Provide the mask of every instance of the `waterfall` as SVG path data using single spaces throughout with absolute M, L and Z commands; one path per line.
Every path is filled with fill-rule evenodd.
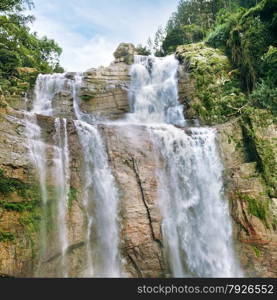
M 68 78 L 65 74 L 39 75 L 35 86 L 33 107 L 30 113 L 26 113 L 26 132 L 28 140 L 28 146 L 31 159 L 38 173 L 42 198 L 42 215 L 40 241 L 41 252 L 40 261 L 37 271 L 37 276 L 44 276 L 41 272 L 41 262 L 46 259 L 50 252 L 49 237 L 58 245 L 57 251 L 60 255 L 60 261 L 59 270 L 55 273 L 59 277 L 68 277 L 70 263 L 67 257 L 67 250 L 69 246 L 68 235 L 68 205 L 70 189 L 70 157 L 68 141 L 67 122 L 65 118 L 55 117 L 56 113 L 53 107 L 53 101 L 60 92 L 68 91 L 72 95 L 74 113 L 76 118 L 74 122 L 83 152 L 84 164 L 83 174 L 82 201 L 85 209 L 84 216 L 87 221 L 85 241 L 86 242 L 87 264 L 86 269 L 82 275 L 86 277 L 120 277 L 120 261 L 118 248 L 119 240 L 118 234 L 117 215 L 118 194 L 114 178 L 108 164 L 108 157 L 101 137 L 96 125 L 86 123 L 94 120 L 93 116 L 84 113 L 79 109 L 80 100 L 78 96 L 82 81 L 82 73 L 76 73 L 73 79 Z M 54 118 L 55 132 L 53 138 L 53 145 L 48 145 L 44 138 L 37 120 L 37 115 L 42 115 Z M 50 209 L 53 204 L 50 200 L 48 189 L 50 184 L 54 185 L 55 206 Z M 54 222 L 55 236 L 48 237 L 48 230 L 49 222 Z M 49 159 L 49 148 L 52 155 Z
M 65 76 L 65 72 L 60 74 L 49 74 L 45 75 L 39 74 L 37 78 L 34 92 L 35 98 L 33 104 L 32 112 L 36 114 L 46 115 L 49 116 L 53 115 L 52 102 L 56 94 L 66 89 L 66 84 L 68 80 Z
M 158 59 L 150 56 L 142 56 L 136 55 L 134 63 L 131 69 L 131 76 L 132 80 L 129 95 L 130 105 L 132 112 L 128 117 L 128 122 L 133 122 L 138 124 L 149 123 L 169 123 L 181 126 L 185 126 L 185 120 L 183 116 L 183 106 L 178 101 L 178 92 L 177 79 L 178 61 L 172 56 L 168 56 L 162 59 Z
M 174 277 L 238 277 L 243 275 L 235 256 L 232 238 L 232 227 L 228 204 L 224 192 L 222 175 L 223 169 L 217 147 L 217 136 L 215 128 L 201 127 L 189 127 L 184 117 L 184 107 L 178 101 L 178 62 L 173 55 L 162 58 L 136 55 L 130 71 L 131 83 L 129 91 L 130 111 L 119 123 L 126 128 L 130 124 L 145 127 L 149 134 L 157 162 L 156 166 L 163 166 L 156 169 L 158 202 L 162 217 L 162 231 L 165 256 L 169 264 L 170 274 Z M 101 127 L 95 116 L 81 112 L 79 96 L 83 78 L 82 73 L 76 73 L 73 77 L 66 74 L 39 75 L 36 83 L 33 109 L 26 113 L 26 131 L 30 156 L 38 174 L 42 198 L 42 217 L 40 234 L 41 242 L 40 262 L 48 259 L 51 251 L 49 239 L 53 240 L 60 256 L 57 277 L 70 277 L 70 262 L 67 251 L 70 247 L 70 230 L 68 226 L 68 207 L 71 177 L 70 166 L 71 162 L 67 119 L 59 117 L 53 105 L 54 98 L 61 92 L 68 91 L 73 101 L 73 121 L 82 152 L 82 167 L 79 171 L 81 186 L 78 192 L 83 211 L 84 225 L 84 240 L 85 266 L 81 273 L 85 277 L 119 277 L 123 274 L 119 249 L 120 243 L 118 217 L 120 194 L 111 168 L 105 143 L 101 135 Z M 39 125 L 38 114 L 52 118 L 54 123 L 54 134 L 50 143 L 46 138 Z M 49 236 L 48 227 L 49 210 L 56 226 L 54 232 Z M 51 199 L 53 192 L 49 193 L 49 184 L 54 186 L 55 206 Z M 114 126 L 116 122 L 105 121 L 105 126 Z M 41 262 L 36 273 L 40 275 Z
M 198 127 L 192 128 L 177 128 L 174 124 L 183 127 L 186 123 L 183 114 L 183 108 L 178 101 L 178 81 L 176 75 L 178 71 L 178 63 L 174 56 L 170 56 L 163 58 L 137 56 L 131 70 L 132 81 L 130 96 L 132 111 L 127 121 L 139 124 L 146 124 L 155 150 L 160 153 L 163 160 L 163 168 L 156 170 L 158 185 L 159 204 L 163 219 L 162 226 L 163 238 L 171 272 L 174 277 L 232 277 L 241 276 L 241 271 L 236 261 L 233 248 L 231 219 L 229 213 L 228 203 L 224 196 L 222 173 L 222 168 L 216 144 L 216 131 L 211 128 Z
M 95 123 L 96 118 L 92 115 L 81 112 L 79 105 L 80 101 L 78 94 L 82 81 L 82 74 L 76 74 L 73 89 L 74 110 L 77 119 L 74 123 L 83 152 L 84 164 L 83 177 L 83 202 L 86 211 L 87 227 L 86 241 L 87 267 L 84 273 L 84 277 L 120 277 L 121 272 L 120 268 L 119 245 L 119 237 L 117 217 L 118 209 L 118 193 L 114 178 L 108 163 L 108 156 L 103 141 L 96 124 L 93 125 L 89 123 Z
M 58 93 L 68 88 L 68 79 L 62 74 L 44 75 L 40 74 L 37 79 L 35 87 L 33 106 L 31 112 L 26 113 L 26 132 L 31 159 L 38 173 L 39 180 L 42 199 L 41 203 L 42 211 L 42 219 L 40 225 L 40 260 L 36 272 L 38 276 L 44 276 L 41 272 L 41 263 L 47 256 L 49 251 L 48 228 L 51 221 L 56 228 L 57 236 L 53 239 L 57 241 L 58 247 L 57 251 L 61 254 L 60 267 L 57 276 L 64 277 L 68 276 L 66 256 L 66 252 L 68 245 L 67 218 L 67 208 L 70 183 L 69 149 L 68 147 L 67 124 L 67 119 L 55 118 L 55 122 L 54 145 L 49 145 L 44 139 L 36 115 L 53 116 L 54 112 L 52 106 L 52 102 Z M 55 206 L 50 200 L 48 190 L 50 185 L 54 185 Z M 51 172 L 49 165 L 49 149 L 53 154 Z M 52 215 L 49 221 L 49 213 Z
M 29 150 L 30 158 L 37 171 L 39 180 L 40 192 L 41 196 L 42 218 L 40 224 L 40 257 L 44 256 L 46 252 L 47 244 L 46 240 L 47 234 L 47 227 L 46 220 L 47 212 L 48 192 L 46 186 L 46 175 L 47 177 L 46 169 L 46 147 L 45 143 L 41 139 L 41 129 L 37 123 L 36 114 L 29 114 L 25 113 L 25 124 L 27 140 L 27 146 Z M 39 264 L 38 268 L 37 272 L 39 272 L 40 264 Z
M 109 166 L 107 154 L 97 127 L 81 121 L 74 121 L 80 141 L 83 148 L 85 163 L 84 185 L 83 190 L 84 197 L 83 197 L 87 215 L 88 222 L 87 231 L 87 254 L 88 268 L 85 276 L 110 277 L 120 277 L 120 272 L 118 246 L 119 242 L 117 220 L 117 214 L 118 194 L 114 179 Z
M 53 170 L 53 177 L 55 181 L 56 194 L 57 200 L 57 214 L 58 232 L 58 236 L 61 252 L 61 277 L 68 277 L 68 267 L 66 255 L 66 251 L 68 247 L 68 241 L 67 218 L 67 208 L 70 189 L 70 181 L 69 150 L 68 146 L 67 125 L 67 120 L 62 118 L 62 124 L 60 118 L 55 118 L 55 135 L 54 137 L 56 146 L 54 148 L 54 154 L 53 161 L 54 165 Z M 63 125 L 63 131 L 61 130 Z

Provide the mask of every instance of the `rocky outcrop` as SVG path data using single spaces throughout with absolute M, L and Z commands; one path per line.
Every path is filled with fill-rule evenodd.
M 176 51 L 176 56 L 182 63 L 183 67 L 189 74 L 189 80 L 184 81 L 187 82 L 185 86 L 187 97 L 187 107 L 185 114 L 188 119 L 198 118 L 203 124 L 212 125 L 227 122 L 231 116 L 236 116 L 239 112 L 245 96 L 241 91 L 238 82 L 238 71 L 232 69 L 228 59 L 220 50 L 208 47 L 203 43 L 198 43 L 179 46 Z
M 249 156 L 247 149 L 249 141 L 245 140 L 244 131 L 239 120 L 235 120 L 218 127 L 219 131 L 219 139 L 225 166 L 225 175 L 226 189 L 230 203 L 231 211 L 235 225 L 235 238 L 240 255 L 242 267 L 245 271 L 247 276 L 256 277 L 277 277 L 276 269 L 277 257 L 276 245 L 277 241 L 276 226 L 276 212 L 277 214 L 276 198 L 270 197 L 268 186 L 263 175 L 258 167 L 258 162 Z M 276 131 L 271 137 L 272 139 L 276 138 Z M 264 136 L 263 139 L 269 138 Z
M 77 95 L 80 100 L 80 110 L 86 113 L 91 113 L 97 118 L 101 120 L 107 118 L 110 120 L 114 120 L 122 118 L 126 112 L 129 112 L 128 90 L 130 83 L 130 68 L 133 61 L 134 55 L 136 53 L 135 48 L 132 44 L 121 43 L 114 54 L 115 60 L 107 67 L 92 68 L 81 74 L 82 78 L 82 84 Z M 72 94 L 72 87 L 70 83 L 65 81 L 63 90 L 54 95 L 52 103 L 55 117 L 74 117 L 74 108 Z M 32 91 L 27 95 L 11 95 L 5 97 L 5 101 L 0 99 L 3 107 L 7 105 L 12 108 L 19 111 L 27 109 L 31 109 L 34 96 Z M 68 80 L 74 80 L 75 72 L 69 72 L 64 75 Z
M 123 114 L 129 111 L 128 90 L 130 79 L 129 71 L 130 67 L 128 64 L 121 62 L 117 63 L 113 63 L 108 67 L 103 67 L 96 69 L 91 69 L 83 74 L 83 84 L 81 88 L 80 95 L 81 102 L 80 103 L 80 107 L 83 112 L 92 113 L 99 118 L 120 119 L 123 115 Z
M 277 261 L 276 242 L 277 211 L 276 180 L 276 123 L 273 116 L 266 110 L 256 109 L 245 118 L 238 117 L 231 111 L 221 114 L 223 110 L 242 96 L 238 93 L 222 95 L 223 88 L 231 85 L 235 71 L 231 70 L 225 56 L 217 50 L 198 44 L 178 49 L 177 55 L 183 63 L 179 69 L 179 86 L 180 102 L 184 103 L 187 109 L 187 117 L 193 119 L 199 116 L 203 124 L 213 124 L 218 130 L 219 145 L 225 168 L 225 190 L 229 199 L 231 212 L 234 222 L 234 238 L 242 266 L 247 276 L 256 277 L 277 277 L 275 268 Z M 52 277 L 61 276 L 60 269 L 62 255 L 57 244 L 56 231 L 58 225 L 54 218 L 47 226 L 47 250 L 42 260 L 39 252 L 40 236 L 40 222 L 42 218 L 41 196 L 37 173 L 32 166 L 28 153 L 24 113 L 19 112 L 27 106 L 24 98 L 18 97 L 14 101 L 1 99 L 0 114 L 0 276 L 31 277 L 35 276 Z M 161 229 L 161 217 L 157 201 L 157 185 L 155 172 L 160 166 L 146 129 L 142 126 L 105 125 L 97 125 L 106 145 L 110 165 L 117 184 L 120 196 L 119 214 L 120 218 L 120 248 L 124 277 L 158 277 L 171 276 L 164 256 Z M 73 121 L 73 103 L 72 94 L 66 91 L 57 94 L 53 104 L 56 115 L 68 118 L 67 127 L 70 155 L 70 193 L 67 218 L 69 239 L 66 257 L 69 263 L 69 277 L 83 277 L 86 263 L 86 241 L 85 230 L 87 225 L 82 200 L 82 177 L 80 173 L 84 165 L 81 148 Z M 129 110 L 128 97 L 128 90 L 130 79 L 129 73 L 131 58 L 134 53 L 132 45 L 120 45 L 115 55 L 116 59 L 109 67 L 88 70 L 83 74 L 84 80 L 80 90 L 80 107 L 82 111 L 92 113 L 100 118 L 119 119 Z M 38 123 L 42 129 L 42 136 L 47 146 L 47 187 L 49 191 L 49 210 L 56 206 L 54 194 L 50 192 L 55 190 L 56 184 L 52 175 L 54 138 L 55 132 L 54 117 L 38 116 Z M 67 73 L 67 77 L 72 79 L 75 73 Z M 9 108 L 8 103 L 15 108 Z
M 81 102 L 80 106 L 81 110 L 88 113 L 92 113 L 100 118 L 118 119 L 123 117 L 124 113 L 129 112 L 128 91 L 130 81 L 130 77 L 129 73 L 131 64 L 133 63 L 136 52 L 134 45 L 127 43 L 121 43 L 114 53 L 115 61 L 110 66 L 90 69 L 83 74 L 83 83 L 80 94 Z
M 115 61 L 116 63 L 123 62 L 127 64 L 132 64 L 134 61 L 134 55 L 137 54 L 136 49 L 134 45 L 130 43 L 120 43 L 118 47 L 114 53 Z
M 27 152 L 26 141 L 23 133 L 24 127 L 20 120 L 21 116 L 17 114 L 11 115 L 1 114 L 0 117 L 0 274 L 3 276 L 27 276 L 31 274 L 35 262 L 34 255 L 38 250 L 38 210 L 40 198 L 34 170 L 31 165 Z
M 26 118 L 21 111 L 31 104 L 26 103 L 25 99 L 18 96 L 15 103 L 4 99 L 0 125 L 1 150 L 0 159 L 1 178 L 0 225 L 0 274 L 7 276 L 28 276 L 56 277 L 62 275 L 60 270 L 62 255 L 59 250 L 56 230 L 58 225 L 54 214 L 47 225 L 47 249 L 42 258 L 39 248 L 41 244 L 41 221 L 44 217 L 41 202 L 41 194 L 37 172 L 33 167 L 29 156 L 28 143 L 26 135 Z M 120 215 L 122 219 L 121 234 L 122 238 L 121 251 L 125 268 L 122 272 L 128 277 L 158 277 L 165 275 L 166 267 L 163 258 L 160 228 L 160 217 L 155 204 L 156 184 L 153 180 L 155 171 L 154 154 L 143 128 L 134 127 L 133 132 L 139 136 L 140 143 L 134 141 L 124 128 L 103 125 L 100 130 L 106 142 L 111 163 L 121 194 Z M 82 190 L 81 173 L 83 163 L 81 149 L 73 121 L 73 101 L 69 86 L 65 86 L 64 90 L 56 95 L 53 101 L 53 108 L 56 116 L 68 118 L 67 127 L 70 156 L 70 168 L 71 172 L 70 187 L 70 207 L 67 215 L 69 244 L 66 254 L 69 264 L 69 276 L 76 277 L 83 277 L 86 266 L 85 231 L 86 224 L 82 199 Z M 119 56 L 133 55 L 132 46 L 121 45 L 116 53 L 116 61 L 106 68 L 91 69 L 83 73 L 83 84 L 80 90 L 80 107 L 82 111 L 92 113 L 102 118 L 116 119 L 122 117 L 125 112 L 129 111 L 128 96 L 128 88 L 130 79 L 129 72 L 130 65 L 125 62 Z M 47 210 L 55 212 L 55 179 L 53 175 L 53 164 L 55 127 L 54 118 L 38 115 L 37 122 L 41 129 L 41 135 L 46 145 L 47 168 L 46 177 L 49 201 Z M 4 186 L 8 181 L 12 187 L 5 192 Z M 75 74 L 67 72 L 66 77 L 72 80 Z M 152 177 L 151 181 L 145 180 Z
M 158 208 L 157 197 L 157 185 L 155 173 L 158 167 L 155 158 L 156 154 L 151 143 L 146 129 L 142 126 L 102 126 L 102 133 L 106 140 L 109 157 L 120 192 L 121 210 L 121 252 L 124 259 L 125 270 L 127 277 L 164 277 L 168 271 L 163 255 L 163 250 L 161 232 L 161 216 Z

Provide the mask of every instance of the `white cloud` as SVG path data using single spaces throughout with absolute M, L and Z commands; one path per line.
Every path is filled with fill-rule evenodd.
M 37 15 L 37 19 L 31 28 L 33 31 L 37 31 L 40 36 L 44 35 L 57 41 L 63 49 L 63 53 L 61 57 L 61 65 L 64 66 L 67 71 L 83 71 L 89 69 L 87 68 L 96 67 L 102 65 L 107 65 L 114 59 L 112 54 L 118 45 L 118 41 L 109 41 L 104 36 L 96 35 L 89 39 L 84 38 L 81 34 L 70 31 L 66 26 L 66 24 L 51 20 L 43 16 Z
M 113 58 L 113 53 L 117 47 L 118 43 L 108 41 L 105 37 L 101 36 L 95 36 L 84 45 L 81 47 L 67 49 L 63 56 L 61 60 L 61 64 L 67 65 L 69 70 L 74 71 L 81 71 L 86 70 L 92 67 L 96 67 L 101 65 L 106 66 L 112 62 Z
M 163 0 L 147 1 L 147 6 L 141 5 L 146 0 L 121 1 L 122 5 L 119 4 L 120 0 L 102 0 L 101 3 L 89 0 L 72 0 L 57 2 L 53 0 L 46 1 L 40 0 L 35 0 L 36 9 L 32 12 L 35 14 L 36 20 L 32 26 L 33 30 L 38 32 L 39 35 L 45 35 L 49 38 L 53 38 L 63 49 L 63 53 L 61 57 L 61 65 L 68 71 L 83 71 L 89 68 L 101 65 L 108 65 L 113 59 L 113 53 L 120 42 L 145 43 L 149 36 L 153 36 L 159 25 L 164 25 L 175 8 L 178 0 Z M 153 12 L 153 2 L 158 2 L 156 9 Z

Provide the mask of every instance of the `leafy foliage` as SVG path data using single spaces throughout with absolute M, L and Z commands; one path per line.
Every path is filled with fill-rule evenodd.
M 267 80 L 272 80 L 273 76 L 272 71 L 269 79 L 266 69 L 271 67 L 266 62 L 270 55 L 267 58 L 266 54 L 271 48 L 274 57 L 273 48 L 276 44 L 276 16 L 274 12 L 277 8 L 277 2 L 273 0 L 263 0 L 256 6 L 249 10 L 239 9 L 234 13 L 225 15 L 225 20 L 223 21 L 219 19 L 214 31 L 210 33 L 207 39 L 207 43 L 212 46 L 223 48 L 235 67 L 239 68 L 241 74 L 242 88 L 249 93 L 253 90 L 258 82 L 267 77 Z
M 200 26 L 193 24 L 190 25 L 186 25 L 176 28 L 175 28 L 167 34 L 162 44 L 163 52 L 164 54 L 168 54 L 174 52 L 176 49 L 178 45 L 187 44 L 202 41 L 205 35 L 204 31 Z
M 22 11 L 26 5 L 27 6 L 30 8 L 33 6 L 33 2 L 29 0 L 1 0 L 0 7 L 0 11 L 4 12 L 17 11 Z
M 29 209 L 30 208 L 36 203 L 38 202 L 39 198 L 38 193 L 39 195 L 39 190 L 37 186 L 35 186 L 25 183 L 18 179 L 5 176 L 3 170 L 0 170 L 0 196 L 7 197 L 11 194 L 14 193 L 26 200 L 19 203 L 6 203 L 6 201 L 0 201 L 0 206 L 3 206 L 8 207 L 12 209 L 13 207 L 18 207 L 18 209 L 16 208 L 13 210 Z
M 12 233 L 8 232 L 7 232 L 0 230 L 0 242 L 6 242 L 13 241 L 15 237 L 14 236 Z
M 5 94 L 21 93 L 30 87 L 34 82 L 34 77 L 39 73 L 49 73 L 62 70 L 59 64 L 59 57 L 62 51 L 55 41 L 45 37 L 39 38 L 36 33 L 31 33 L 28 25 L 34 18 L 31 16 L 27 16 L 21 12 L 27 7 L 32 8 L 33 2 L 26 0 L 1 0 L 0 9 L 0 93 Z
M 208 47 L 203 43 L 199 43 L 197 44 L 190 44 L 178 47 L 176 53 L 178 58 L 185 61 L 189 67 L 190 75 L 194 82 L 195 89 L 193 91 L 192 97 L 193 101 L 189 101 L 187 109 L 187 117 L 192 118 L 199 117 L 201 121 L 209 125 L 225 122 L 232 116 L 239 114 L 241 107 L 245 106 L 247 102 L 247 99 L 240 89 L 240 83 L 237 70 L 233 70 L 226 56 L 219 50 Z
M 277 102 L 276 94 L 277 42 L 276 36 L 277 32 L 277 0 L 213 0 L 209 1 L 199 0 L 180 0 L 176 11 L 169 20 L 164 32 L 164 37 L 160 44 L 160 48 L 156 52 L 165 55 L 175 52 L 179 45 L 186 45 L 203 41 L 207 45 L 222 50 L 230 60 L 232 73 L 237 75 L 232 80 L 227 82 L 222 90 L 221 108 L 216 112 L 212 109 L 212 104 L 210 97 L 214 92 L 210 90 L 209 84 L 212 80 L 212 76 L 206 67 L 205 79 L 197 78 L 196 83 L 199 92 L 206 83 L 207 88 L 203 88 L 203 94 L 197 95 L 204 105 L 196 110 L 206 115 L 206 119 L 217 113 L 222 113 L 221 117 L 226 116 L 236 116 L 247 111 L 250 106 L 259 108 L 268 109 L 275 115 Z M 232 95 L 242 93 L 246 94 L 235 99 Z M 199 72 L 199 65 L 196 70 Z M 233 87 L 236 91 L 232 92 Z
M 138 55 L 144 55 L 146 56 L 151 54 L 151 52 L 146 46 L 142 46 L 140 43 L 138 46 L 137 44 L 136 51 Z
M 259 107 L 268 109 L 272 111 L 273 115 L 277 115 L 277 87 L 269 86 L 265 81 L 260 82 L 257 87 L 250 96 L 254 104 Z

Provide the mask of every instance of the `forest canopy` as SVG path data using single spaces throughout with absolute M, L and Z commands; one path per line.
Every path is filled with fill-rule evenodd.
M 227 55 L 233 67 L 237 72 L 241 85 L 242 90 L 255 104 L 262 108 L 269 108 L 273 113 L 277 113 L 277 81 L 276 77 L 277 59 L 277 0 L 180 0 L 176 12 L 174 12 L 168 21 L 165 29 L 159 28 L 153 40 L 148 42 L 148 47 L 151 52 L 157 56 L 162 56 L 174 53 L 179 45 L 201 42 L 208 46 L 220 49 Z

